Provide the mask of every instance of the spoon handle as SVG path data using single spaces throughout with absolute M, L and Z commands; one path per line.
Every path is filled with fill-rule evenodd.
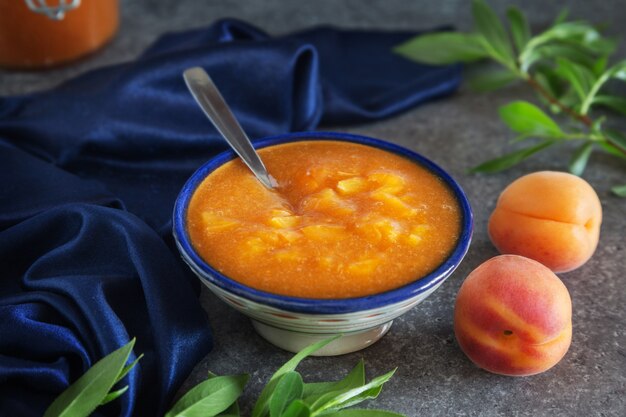
M 247 165 L 260 182 L 269 189 L 273 189 L 276 184 L 267 171 L 263 163 L 254 149 L 248 137 L 234 116 L 214 83 L 206 72 L 201 67 L 193 67 L 184 71 L 183 76 L 188 88 L 199 105 L 218 131 Z

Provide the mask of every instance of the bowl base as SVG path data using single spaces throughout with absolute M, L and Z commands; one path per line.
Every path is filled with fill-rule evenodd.
M 293 331 L 277 328 L 255 320 L 251 320 L 253 325 L 258 334 L 274 345 L 285 350 L 296 353 L 309 345 L 333 336 L 338 333 L 306 333 Z M 368 329 L 351 332 L 345 332 L 342 337 L 334 341 L 312 354 L 312 356 L 333 356 L 345 354 L 357 351 L 365 348 L 378 341 L 381 337 L 385 335 L 394 321 L 390 321 L 381 325 Z

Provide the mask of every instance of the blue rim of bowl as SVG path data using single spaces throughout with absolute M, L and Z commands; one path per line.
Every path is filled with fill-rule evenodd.
M 374 147 L 406 157 L 424 167 L 442 179 L 455 195 L 460 206 L 462 214 L 461 234 L 453 251 L 443 263 L 429 274 L 401 287 L 384 292 L 362 297 L 335 299 L 317 299 L 294 297 L 270 293 L 249 287 L 227 277 L 212 267 L 199 256 L 191 244 L 186 228 L 186 214 L 188 205 L 197 186 L 212 172 L 226 162 L 236 157 L 235 153 L 230 150 L 221 153 L 210 160 L 198 169 L 184 185 L 175 203 L 173 225 L 173 231 L 177 246 L 183 258 L 199 276 L 227 292 L 258 303 L 287 311 L 312 314 L 332 314 L 347 313 L 375 309 L 402 302 L 418 295 L 442 283 L 456 268 L 461 262 L 468 250 L 473 232 L 473 214 L 466 195 L 456 181 L 445 171 L 437 165 L 419 154 L 400 146 L 378 139 L 352 134 L 329 132 L 301 132 L 268 137 L 254 142 L 254 147 L 258 148 L 306 140 L 334 140 L 351 142 Z

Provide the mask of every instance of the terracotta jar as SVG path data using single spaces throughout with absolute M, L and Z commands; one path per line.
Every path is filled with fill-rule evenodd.
M 119 22 L 119 0 L 0 0 L 0 66 L 7 68 L 16 68 L 21 69 L 50 67 L 70 61 L 95 51 L 111 39 L 117 30 Z

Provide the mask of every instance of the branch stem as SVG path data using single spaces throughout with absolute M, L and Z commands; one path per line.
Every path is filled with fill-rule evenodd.
M 552 104 L 556 105 L 558 107 L 565 113 L 582 123 L 586 126 L 590 128 L 593 126 L 594 121 L 588 115 L 579 113 L 573 109 L 565 105 L 553 96 L 540 84 L 531 76 L 527 75 L 523 77 L 530 86 Z M 617 143 L 610 138 L 603 134 L 602 135 L 602 139 L 613 146 L 624 154 L 626 155 L 626 150 L 618 143 Z M 570 136 L 569 139 L 577 139 L 577 137 Z M 589 140 L 593 140 L 591 136 Z
M 561 109 L 561 110 L 582 123 L 588 127 L 592 127 L 593 121 L 589 116 L 577 113 L 576 111 L 562 103 L 554 97 L 540 84 L 530 76 L 526 78 L 527 83 L 536 91 L 540 94 L 547 100 Z

